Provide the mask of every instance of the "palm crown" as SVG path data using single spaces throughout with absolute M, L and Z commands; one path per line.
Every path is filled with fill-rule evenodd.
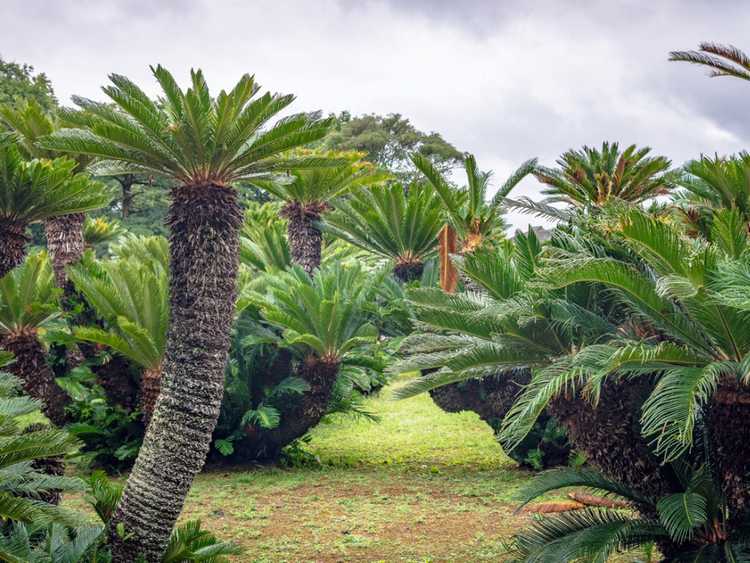
M 731 45 L 724 45 L 708 42 L 704 42 L 699 45 L 699 50 L 681 51 L 674 51 L 670 53 L 670 60 L 693 63 L 708 67 L 711 71 L 710 77 L 731 76 L 750 81 L 750 58 L 741 50 Z
M 7 335 L 31 332 L 46 325 L 59 316 L 58 291 L 55 287 L 53 273 L 46 252 L 39 252 L 28 257 L 21 266 L 0 280 L 0 335 Z
M 535 173 L 537 179 L 545 185 L 543 192 L 547 197 L 541 203 L 535 203 L 523 197 L 517 201 L 507 200 L 507 204 L 522 211 L 546 215 L 559 219 L 569 219 L 569 212 L 554 207 L 550 204 L 562 203 L 577 209 L 587 210 L 596 209 L 616 200 L 634 203 L 639 203 L 665 193 L 674 185 L 674 174 L 669 172 L 670 161 L 662 156 L 649 157 L 650 148 L 646 147 L 639 149 L 633 144 L 621 152 L 618 143 L 604 142 L 600 149 L 585 146 L 582 150 L 569 150 L 558 161 L 558 168 L 538 167 Z
M 405 195 L 402 185 L 394 184 L 357 192 L 338 204 L 337 211 L 327 217 L 324 228 L 334 235 L 358 247 L 395 261 L 394 273 L 402 280 L 408 280 L 420 275 L 425 261 L 435 254 L 437 245 L 437 236 L 442 226 L 440 200 L 434 192 L 421 186 L 411 186 Z
M 59 130 L 42 142 L 44 148 L 86 155 L 122 163 L 121 170 L 145 172 L 176 179 L 186 185 L 228 185 L 239 179 L 255 177 L 320 164 L 322 159 L 312 157 L 288 158 L 283 155 L 289 150 L 321 138 L 327 131 L 331 120 L 314 120 L 303 114 L 296 114 L 279 120 L 267 130 L 261 129 L 293 101 L 294 96 L 267 93 L 256 97 L 260 88 L 251 75 L 244 75 L 229 93 L 222 90 L 216 98 L 212 97 L 201 70 L 191 71 L 191 87 L 183 91 L 166 68 L 157 65 L 152 71 L 162 90 L 163 96 L 156 101 L 151 99 L 135 84 L 126 77 L 114 74 L 110 76 L 111 85 L 102 89 L 115 106 L 77 97 L 73 99 L 84 112 L 62 110 L 61 117 L 85 127 Z
M 417 168 L 422 172 L 441 199 L 451 225 L 462 239 L 464 252 L 472 250 L 481 245 L 484 239 L 505 226 L 502 219 L 504 199 L 521 180 L 536 169 L 536 159 L 526 161 L 515 171 L 498 190 L 489 203 L 487 199 L 487 193 L 491 176 L 490 172 L 483 172 L 478 169 L 475 157 L 469 153 L 465 155 L 464 164 L 467 180 L 466 190 L 455 190 L 429 159 L 419 154 L 414 154 L 411 158 Z

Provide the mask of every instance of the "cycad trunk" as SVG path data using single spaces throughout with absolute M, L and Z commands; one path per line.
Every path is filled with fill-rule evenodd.
M 290 250 L 293 261 L 301 266 L 310 275 L 320 266 L 322 247 L 322 232 L 314 225 L 320 218 L 320 214 L 325 208 L 325 204 L 314 204 L 304 205 L 297 202 L 289 202 L 282 211 L 282 215 L 288 219 L 287 233 Z
M 397 280 L 404 283 L 420 279 L 423 273 L 424 265 L 422 261 L 411 259 L 413 260 L 403 260 L 397 261 L 396 265 L 394 266 L 393 273 Z
M 25 225 L 14 222 L 2 222 L 0 225 L 0 278 L 4 277 L 10 271 L 22 263 L 26 254 L 26 245 L 29 240 L 25 233 Z
M 52 423 L 58 426 L 64 425 L 66 421 L 65 408 L 69 401 L 67 394 L 56 384 L 53 372 L 46 362 L 46 354 L 34 331 L 26 331 L 6 335 L 0 341 L 0 347 L 12 352 L 15 357 L 15 362 L 5 368 L 21 380 L 24 390 L 30 397 L 42 401 L 43 405 L 42 411 Z
M 141 557 L 148 562 L 159 561 L 195 476 L 203 467 L 219 412 L 223 394 L 224 374 L 234 310 L 238 264 L 238 235 L 243 216 L 234 189 L 213 185 L 175 187 L 169 212 L 171 284 L 170 294 L 171 316 L 162 375 L 162 388 L 141 449 L 109 528 L 114 562 L 132 562 Z M 116 532 L 119 525 L 125 529 L 125 540 Z
M 83 233 L 83 227 L 85 216 L 82 212 L 48 219 L 44 224 L 47 246 L 50 256 L 57 285 L 68 293 L 71 291 L 66 272 L 66 267 L 78 261 L 83 255 L 85 248 Z
M 140 395 L 141 393 L 140 407 L 145 423 L 148 424 L 153 414 L 156 403 L 160 392 L 161 382 L 161 367 L 154 369 L 145 369 L 142 374 L 141 379 L 141 386 Z

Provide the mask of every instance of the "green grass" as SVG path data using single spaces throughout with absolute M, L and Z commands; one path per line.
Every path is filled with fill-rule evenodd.
M 444 561 L 507 561 L 504 545 L 515 531 L 529 522 L 529 515 L 514 515 L 516 493 L 532 474 L 519 470 L 502 451 L 488 426 L 473 413 L 445 414 L 425 395 L 398 402 L 390 401 L 391 389 L 385 389 L 380 397 L 369 398 L 366 407 L 381 418 L 379 423 L 339 415 L 313 430 L 307 449 L 319 459 L 321 466 L 290 469 L 267 467 L 208 471 L 197 477 L 186 504 L 183 519 L 199 518 L 223 539 L 232 539 L 246 550 L 236 561 L 285 562 L 393 561 L 422 563 Z M 82 506 L 80 499 L 71 499 L 68 504 Z

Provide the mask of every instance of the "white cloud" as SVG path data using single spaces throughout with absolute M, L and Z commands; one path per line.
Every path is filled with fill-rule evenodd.
M 125 74 L 155 93 L 147 65 L 161 62 L 184 80 L 190 67 L 202 67 L 212 88 L 230 87 L 242 72 L 254 72 L 265 87 L 298 95 L 298 110 L 403 113 L 422 129 L 439 131 L 459 148 L 475 152 L 482 168 L 495 170 L 498 182 L 526 158 L 537 156 L 548 165 L 565 149 L 608 140 L 649 145 L 679 163 L 702 152 L 732 152 L 744 148 L 749 130 L 742 110 L 750 85 L 706 79 L 698 69 L 666 62 L 669 49 L 693 48 L 700 40 L 732 41 L 743 38 L 750 15 L 750 5 L 725 1 L 720 8 L 697 2 L 631 0 L 604 4 L 580 2 L 499 3 L 481 0 L 465 2 L 339 2 L 332 0 L 313 2 L 232 1 L 148 2 L 6 0 L 0 10 L 3 58 L 32 63 L 50 76 L 61 100 L 75 94 L 98 98 L 108 72 Z M 521 191 L 535 196 L 539 188 L 528 180 Z M 520 226 L 529 218 L 514 216 Z

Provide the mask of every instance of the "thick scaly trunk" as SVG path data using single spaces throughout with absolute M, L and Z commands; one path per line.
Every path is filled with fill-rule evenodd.
M 608 477 L 624 483 L 640 493 L 657 498 L 680 490 L 680 485 L 669 468 L 662 465 L 658 457 L 654 455 L 646 438 L 642 435 L 640 422 L 642 405 L 653 390 L 653 385 L 645 376 L 636 380 L 608 381 L 603 384 L 599 404 L 595 407 L 578 395 L 574 397 L 561 396 L 552 401 L 549 406 L 550 412 L 566 429 L 574 448 L 586 454 L 589 462 Z
M 65 408 L 69 401 L 67 394 L 57 385 L 52 371 L 46 362 L 45 352 L 34 330 L 5 335 L 0 342 L 0 347 L 12 352 L 16 361 L 6 368 L 11 373 L 18 377 L 22 382 L 24 390 L 30 397 L 43 401 L 42 411 L 52 423 L 58 426 L 64 425 L 66 421 Z
M 245 428 L 246 438 L 238 445 L 236 459 L 247 461 L 258 459 L 276 459 L 283 448 L 304 435 L 312 428 L 318 424 L 327 411 L 339 369 L 339 362 L 322 360 L 315 356 L 308 356 L 299 366 L 295 375 L 306 381 L 311 388 L 299 398 L 290 409 L 283 412 L 280 426 L 272 430 L 262 430 L 253 426 Z
M 282 211 L 282 216 L 288 218 L 287 233 L 292 259 L 304 269 L 308 274 L 312 275 L 315 269 L 319 268 L 321 262 L 322 240 L 322 234 L 314 223 L 320 219 L 320 213 L 327 208 L 324 204 L 315 204 L 303 205 L 297 202 L 289 202 Z
M 141 557 L 149 563 L 159 561 L 195 476 L 203 467 L 219 412 L 223 394 L 224 376 L 234 310 L 238 264 L 238 237 L 243 215 L 234 189 L 213 185 L 175 187 L 169 212 L 171 284 L 170 295 L 171 313 L 160 395 L 136 462 L 127 482 L 122 498 L 110 523 L 109 536 L 115 562 L 132 562 Z M 117 532 L 118 527 L 124 528 L 125 540 Z
M 423 262 L 419 260 L 413 259 L 409 261 L 405 260 L 398 261 L 394 266 L 393 273 L 397 280 L 404 283 L 420 279 L 423 272 L 424 266 Z
M 737 384 L 736 380 L 732 381 L 726 379 L 720 386 L 706 412 L 707 425 L 710 433 L 711 457 L 722 486 L 722 491 L 726 498 L 729 506 L 730 521 L 737 524 L 750 517 L 750 423 L 750 389 Z
M 26 255 L 26 245 L 29 240 L 25 233 L 25 225 L 14 222 L 8 222 L 2 221 L 0 224 L 0 278 L 4 277 L 10 271 L 22 263 Z
M 85 217 L 84 213 L 76 213 L 48 219 L 44 225 L 48 249 L 58 287 L 62 288 L 67 292 L 71 291 L 68 285 L 67 275 L 65 270 L 67 266 L 80 260 L 83 255 L 85 248 L 83 233 L 83 225 Z
M 160 392 L 161 380 L 161 367 L 154 369 L 145 369 L 142 374 L 141 379 L 141 392 L 140 409 L 143 414 L 144 422 L 148 424 L 153 414 L 156 403 Z

